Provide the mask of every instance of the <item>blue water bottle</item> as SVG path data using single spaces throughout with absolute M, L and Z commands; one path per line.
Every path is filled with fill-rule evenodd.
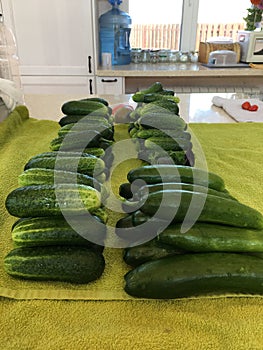
M 125 65 L 130 63 L 131 61 L 130 33 L 131 29 L 131 17 L 125 12 L 120 10 L 119 6 L 122 2 L 122 0 L 108 0 L 111 5 L 112 5 L 112 9 L 105 13 L 100 16 L 99 21 L 99 28 L 100 50 L 100 64 L 102 57 L 102 53 L 111 53 L 112 61 L 112 65 Z

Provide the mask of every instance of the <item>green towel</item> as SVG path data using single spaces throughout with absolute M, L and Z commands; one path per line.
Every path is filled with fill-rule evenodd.
M 0 254 L 1 258 L 0 275 L 0 313 L 1 325 L 0 332 L 1 346 L 4 350 L 15 349 L 57 349 L 66 350 L 99 349 L 108 350 L 139 349 L 160 350 L 167 349 L 186 350 L 221 349 L 256 350 L 262 349 L 263 339 L 263 298 L 243 296 L 173 300 L 139 300 L 127 297 L 123 291 L 123 275 L 128 269 L 122 261 L 122 250 L 106 248 L 105 253 L 107 267 L 100 281 L 84 286 L 78 286 L 61 283 L 45 283 L 22 281 L 6 276 L 2 269 L 3 257 L 13 247 L 9 231 L 14 220 L 5 210 L 4 203 L 7 194 L 18 186 L 17 178 L 30 156 L 49 150 L 49 141 L 56 136 L 59 127 L 56 122 L 35 120 L 22 115 L 21 110 L 15 110 L 0 126 L 1 159 L 0 164 L 0 207 L 1 233 Z M 263 124 L 190 124 L 192 132 L 197 138 L 194 143 L 196 148 L 201 145 L 206 157 L 208 169 L 221 175 L 225 180 L 227 189 L 241 201 L 263 212 L 262 195 L 263 170 L 262 163 L 263 146 L 262 139 Z M 125 175 L 129 168 L 135 166 L 138 161 L 133 160 L 122 165 L 122 171 L 115 172 L 113 191 L 118 189 L 118 184 L 125 180 Z M 126 126 L 116 126 L 116 140 L 128 137 Z M 27 299 L 29 300 L 17 300 L 9 298 Z M 53 300 L 34 300 L 39 298 Z

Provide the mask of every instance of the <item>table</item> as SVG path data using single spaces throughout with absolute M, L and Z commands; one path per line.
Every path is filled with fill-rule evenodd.
M 263 324 L 262 320 L 263 298 L 259 296 L 239 296 L 174 300 L 96 300 L 22 299 L 5 298 L 4 286 L 0 286 L 0 329 L 1 347 L 6 350 L 20 349 L 25 350 L 45 349 L 78 350 L 105 350 L 135 350 L 139 349 L 150 350 L 186 350 L 222 349 L 247 350 L 261 350 L 263 342 Z M 246 124 L 220 121 L 212 124 L 209 116 L 222 115 L 220 110 L 210 111 L 206 103 L 211 103 L 197 98 L 200 106 L 192 113 L 185 99 L 181 103 L 181 111 L 190 110 L 190 115 L 203 115 L 202 108 L 207 108 L 206 114 L 208 122 L 192 122 L 190 126 L 203 148 L 209 169 L 223 176 L 230 192 L 243 202 L 252 206 L 263 212 L 262 195 L 262 180 L 263 176 L 262 161 L 263 144 L 262 139 L 263 124 Z M 46 149 L 49 139 L 55 135 L 58 128 L 56 122 L 60 116 L 59 108 L 64 96 L 36 96 L 25 97 L 32 117 L 37 118 L 30 121 L 31 131 L 21 125 L 22 131 L 10 129 L 8 135 L 14 135 L 6 145 L 0 137 L 0 143 L 3 151 L 0 156 L 0 171 L 2 179 L 0 221 L 3 236 L 1 242 L 8 241 L 9 232 L 3 220 L 6 216 L 3 210 L 3 200 L 7 192 L 16 186 L 16 179 L 26 158 L 30 154 L 25 151 L 35 154 L 39 148 Z M 118 250 L 109 268 L 113 271 L 117 264 L 122 262 L 122 252 Z M 7 249 L 5 245 L 1 245 L 1 263 Z M 14 143 L 22 145 L 22 148 L 14 147 Z M 119 103 L 117 98 L 113 96 L 112 101 Z M 45 120 L 46 118 L 53 119 L 54 122 Z M 14 162 L 19 157 L 20 163 Z

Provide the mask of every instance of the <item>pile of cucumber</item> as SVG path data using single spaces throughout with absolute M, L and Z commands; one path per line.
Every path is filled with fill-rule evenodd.
M 7 273 L 15 277 L 36 280 L 50 280 L 77 283 L 88 283 L 97 279 L 102 275 L 105 267 L 105 262 L 103 254 L 103 242 L 106 236 L 106 230 L 107 214 L 103 204 L 108 194 L 104 186 L 113 158 L 110 148 L 114 141 L 114 129 L 111 114 L 111 109 L 106 100 L 97 98 L 88 98 L 82 100 L 65 102 L 60 109 L 65 115 L 58 121 L 61 127 L 58 132 L 58 137 L 50 141 L 50 150 L 34 156 L 28 160 L 18 179 L 19 187 L 8 194 L 5 205 L 9 214 L 18 218 L 11 230 L 14 247 L 6 256 L 4 260 L 4 266 Z M 70 218 L 70 223 L 64 218 Z M 92 242 L 102 242 L 98 244 Z
M 192 150 L 191 135 L 188 131 L 186 122 L 179 116 L 179 99 L 175 94 L 173 90 L 164 89 L 161 83 L 156 82 L 147 89 L 135 93 L 132 97 L 137 104 L 135 110 L 129 114 L 130 121 L 129 130 L 130 135 L 136 143 L 138 151 L 138 157 L 143 160 L 152 164 L 172 163 L 184 165 L 194 165 L 194 158 Z
M 150 160 L 137 168 L 131 169 L 127 175 L 128 182 L 120 185 L 119 193 L 123 198 L 123 208 L 128 214 L 117 222 L 115 233 L 128 242 L 124 252 L 124 261 L 132 268 L 125 276 L 125 291 L 132 296 L 142 298 L 155 298 L 159 299 L 193 297 L 205 295 L 232 294 L 263 294 L 263 214 L 235 199 L 225 187 L 224 180 L 217 174 L 195 167 L 193 163 L 158 161 L 151 154 Z M 134 94 L 134 100 L 139 102 L 136 112 L 138 119 L 130 125 L 130 133 L 132 137 L 145 136 L 147 132 L 159 134 L 158 128 L 152 129 L 144 128 L 142 111 L 153 103 L 148 100 L 150 93 L 146 90 L 146 100 L 144 100 L 144 91 Z M 186 126 L 176 117 L 178 129 L 172 129 L 174 135 L 186 133 Z M 158 107 L 157 114 L 152 108 L 150 118 L 159 118 L 161 126 L 162 115 Z M 169 153 L 168 143 L 156 142 Z M 148 144 L 143 142 L 144 151 L 149 152 Z M 166 114 L 164 114 L 164 125 L 166 122 Z M 173 118 L 169 116 L 171 126 Z M 152 92 L 155 97 L 158 91 Z M 161 86 L 157 82 L 156 89 Z M 151 237 L 147 242 L 145 237 Z M 182 147 L 181 152 L 187 150 Z M 147 228 L 153 232 L 146 232 Z

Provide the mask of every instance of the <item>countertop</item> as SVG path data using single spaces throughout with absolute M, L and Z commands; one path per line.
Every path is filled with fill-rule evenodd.
M 243 68 L 210 68 L 206 67 L 199 63 L 177 63 L 173 64 L 167 63 L 159 64 L 137 64 L 131 63 L 130 65 L 114 66 L 108 68 L 99 66 L 96 71 L 96 75 L 99 76 L 115 77 L 119 76 L 124 77 L 150 77 L 154 76 L 156 77 L 160 76 L 165 77 L 187 77 L 187 76 L 207 77 L 222 76 L 220 77 L 238 76 L 236 77 L 255 76 L 253 77 L 262 76 L 263 78 L 263 69 Z
M 222 109 L 212 104 L 212 99 L 215 94 L 211 93 L 196 93 L 186 94 L 176 94 L 180 99 L 180 116 L 188 123 L 234 123 L 235 121 Z M 34 95 L 25 95 L 25 102 L 30 111 L 31 116 L 38 119 L 48 119 L 58 121 L 62 116 L 61 107 L 64 102 L 75 99 L 85 98 L 85 96 L 75 95 Z M 110 105 L 113 106 L 123 103 L 130 104 L 135 108 L 136 104 L 132 100 L 131 95 L 99 95 L 109 101 Z M 250 96 L 243 93 L 219 93 L 215 95 L 227 98 L 246 98 Z

